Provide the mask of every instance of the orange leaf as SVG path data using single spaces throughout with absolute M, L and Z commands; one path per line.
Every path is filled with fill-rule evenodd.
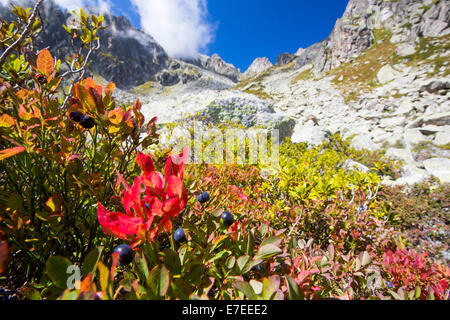
M 82 282 L 81 281 L 80 289 L 82 292 L 87 291 L 95 292 L 96 290 L 95 284 L 93 282 L 93 274 L 91 273 L 90 272 Z
M 103 90 L 102 86 L 97 84 L 92 78 L 87 78 L 84 83 L 85 88 L 89 90 L 89 89 L 93 88 L 100 97 L 102 94 L 102 90 Z
M 90 112 L 94 112 L 96 109 L 96 102 L 94 96 L 90 93 L 88 89 L 87 89 L 83 86 L 79 84 L 75 84 L 75 93 L 76 95 L 82 103 L 86 110 Z
M 37 70 L 48 77 L 53 73 L 54 69 L 54 61 L 50 52 L 46 48 L 39 53 L 39 54 L 37 58 Z
M 112 82 L 110 82 L 105 88 L 105 95 L 107 95 L 111 96 L 112 95 L 115 88 L 115 84 Z
M 123 120 L 125 112 L 120 108 L 118 108 L 109 112 L 109 120 L 112 124 L 117 125 L 119 125 Z
M 11 157 L 24 151 L 25 151 L 25 148 L 20 146 L 21 147 L 15 147 L 3 150 L 0 151 L 0 160 L 2 160 Z
M 26 108 L 22 105 L 21 105 L 18 112 L 19 118 L 25 121 L 31 120 L 30 119 L 34 116 L 29 112 L 28 112 Z

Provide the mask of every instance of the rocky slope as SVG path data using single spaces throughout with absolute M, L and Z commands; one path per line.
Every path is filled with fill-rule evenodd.
M 327 39 L 308 48 L 299 50 L 293 60 L 286 59 L 286 64 L 280 63 L 286 58 L 286 54 L 280 55 L 278 66 L 266 70 L 250 79 L 243 80 L 236 88 L 257 95 L 272 103 L 276 111 L 283 112 L 297 121 L 291 140 L 295 142 L 321 143 L 327 132 L 339 132 L 346 137 L 352 137 L 355 148 L 374 149 L 387 149 L 387 155 L 403 161 L 403 177 L 394 182 L 387 178 L 385 182 L 399 184 L 419 182 L 433 175 L 438 177 L 443 181 L 450 182 L 450 102 L 449 98 L 450 76 L 450 31 L 448 20 L 450 1 L 401 0 L 397 1 L 351 0 L 342 19 L 338 20 L 335 27 Z
M 450 182 L 450 55 L 449 0 L 404 0 L 392 1 L 370 0 L 350 0 L 343 17 L 338 20 L 329 37 L 323 41 L 292 54 L 282 53 L 273 67 L 267 59 L 257 58 L 236 86 L 231 82 L 226 87 L 217 87 L 217 81 L 174 85 L 169 92 L 165 89 L 154 90 L 144 99 L 147 115 L 158 115 L 163 123 L 181 120 L 186 114 L 203 113 L 220 104 L 224 113 L 216 121 L 233 118 L 236 113 L 241 115 L 241 123 L 247 116 L 236 110 L 235 105 L 257 114 L 264 114 L 265 123 L 260 121 L 258 125 L 277 127 L 282 130 L 281 136 L 290 136 L 293 142 L 321 143 L 328 133 L 340 132 L 345 138 L 350 138 L 356 149 L 385 150 L 387 155 L 402 162 L 403 176 L 394 181 L 392 177 L 385 177 L 384 184 L 411 184 L 435 176 L 444 182 Z
M 281 129 L 281 137 L 291 137 L 292 141 L 316 144 L 324 140 L 327 133 L 340 132 L 343 136 L 351 139 L 355 148 L 372 150 L 383 149 L 387 155 L 403 162 L 403 176 L 395 181 L 386 176 L 385 183 L 392 184 L 415 183 L 435 175 L 444 182 L 450 182 L 450 37 L 449 18 L 450 0 L 350 0 L 342 18 L 337 21 L 328 38 L 307 48 L 301 48 L 295 53 L 282 53 L 274 66 L 265 58 L 258 58 L 243 75 L 233 66 L 225 62 L 217 55 L 181 60 L 170 58 L 153 38 L 133 28 L 125 18 L 108 16 L 106 21 L 113 26 L 102 34 L 102 51 L 95 57 L 92 66 L 99 81 L 114 81 L 120 86 L 116 96 L 123 101 L 132 101 L 139 97 L 143 102 L 143 109 L 147 117 L 158 116 L 161 124 L 175 122 L 194 114 L 202 114 L 212 122 L 218 123 L 225 120 L 236 120 L 248 127 L 257 126 Z M 51 21 L 63 24 L 69 16 L 48 3 L 44 15 L 53 17 L 48 23 L 49 43 L 62 52 L 66 45 L 61 38 L 64 31 Z M 207 117 L 211 112 L 216 117 Z

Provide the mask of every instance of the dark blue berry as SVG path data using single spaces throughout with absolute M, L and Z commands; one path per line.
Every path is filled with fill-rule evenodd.
M 37 77 L 36 77 L 38 81 L 40 84 L 44 84 L 46 81 L 47 80 L 45 76 L 43 75 L 37 75 Z
M 386 287 L 390 289 L 392 289 L 394 286 L 392 282 L 388 281 L 386 281 Z
M 186 240 L 185 230 L 182 228 L 180 228 L 175 231 L 174 236 L 175 241 L 180 242 L 185 242 Z
M 225 226 L 231 226 L 234 222 L 234 218 L 233 214 L 227 211 L 225 211 L 221 216 L 221 218 Z
M 130 246 L 125 244 L 124 244 L 117 246 L 114 250 L 114 252 L 118 252 L 119 254 L 119 265 L 127 265 L 132 262 L 134 257 L 134 253 Z
M 78 111 L 73 111 L 75 112 L 71 112 L 69 116 L 72 121 L 76 122 L 80 122 L 83 116 L 83 113 L 82 113 Z
M 87 129 L 91 129 L 92 128 L 95 126 L 95 123 L 94 119 L 86 115 L 85 115 L 81 117 L 80 124 L 83 128 Z
M 203 192 L 197 196 L 197 200 L 202 204 L 203 204 L 210 200 L 210 197 L 208 192 Z

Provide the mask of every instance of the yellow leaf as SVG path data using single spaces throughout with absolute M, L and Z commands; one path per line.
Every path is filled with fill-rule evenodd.
M 47 209 L 51 212 L 53 213 L 61 211 L 62 207 L 63 201 L 62 197 L 58 194 L 54 194 L 47 200 L 46 205 Z
M 14 118 L 6 114 L 4 114 L 0 116 L 0 127 L 8 128 L 14 125 Z

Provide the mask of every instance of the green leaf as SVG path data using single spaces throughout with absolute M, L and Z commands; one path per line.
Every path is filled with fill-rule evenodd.
M 262 295 L 264 300 L 273 300 L 276 295 L 278 288 L 279 290 L 280 284 L 280 278 L 278 275 L 274 275 L 263 279 L 263 290 Z
M 164 297 L 167 293 L 170 283 L 170 277 L 168 269 L 164 266 L 162 266 L 160 273 L 160 284 L 159 293 L 160 297 Z
M 172 250 L 167 250 L 164 254 L 164 264 L 173 275 L 177 275 L 181 273 L 182 268 L 180 258 L 178 254 Z
M 146 256 L 142 253 L 135 255 L 135 270 L 139 277 L 142 282 L 146 281 L 149 275 L 149 273 L 148 266 L 145 257 Z
M 281 243 L 282 239 L 279 237 L 277 237 L 273 236 L 275 237 L 270 237 L 266 239 L 261 243 L 260 247 L 270 244 L 271 244 L 278 247 Z
M 286 281 L 288 286 L 289 298 L 291 300 L 305 300 L 305 297 L 303 292 L 298 285 L 294 279 L 288 275 L 286 275 Z
M 227 260 L 226 262 L 226 266 L 228 269 L 232 269 L 234 266 L 236 262 L 236 258 L 234 256 L 230 256 Z
M 169 272 L 165 266 L 156 266 L 150 273 L 147 279 L 147 288 L 151 299 L 159 299 L 163 298 L 166 294 L 170 284 L 170 279 Z
M 71 275 L 67 273 L 68 268 L 73 265 L 69 260 L 63 257 L 57 256 L 52 256 L 47 260 L 46 267 L 47 273 L 50 278 L 54 284 L 58 287 L 62 289 L 67 289 L 67 279 Z
M 276 245 L 269 243 L 271 244 L 267 244 L 260 247 L 255 257 L 255 259 L 267 259 L 276 255 L 282 252 L 282 250 L 278 247 Z
M 253 255 L 254 247 L 254 240 L 253 236 L 250 231 L 246 236 L 245 239 L 244 246 L 245 244 L 245 250 L 247 255 Z
M 227 250 L 224 250 L 216 254 L 213 258 L 209 260 L 209 262 L 213 262 L 222 258 L 225 257 L 229 256 L 231 253 L 231 252 Z
M 99 247 L 91 250 L 88 254 L 84 260 L 82 268 L 82 278 L 84 279 L 89 273 L 94 272 L 96 268 L 102 252 L 103 251 L 103 247 Z
M 200 285 L 202 281 L 202 275 L 204 274 L 205 270 L 205 269 L 204 265 L 196 264 L 190 268 L 189 272 L 185 275 L 184 279 L 190 283 L 194 284 L 195 285 Z
M 172 292 L 175 296 L 172 298 L 178 298 L 182 300 L 188 300 L 191 293 L 192 289 L 191 285 L 186 281 L 183 279 L 174 279 L 171 283 L 170 287 Z
M 233 283 L 233 286 L 238 290 L 245 294 L 249 300 L 259 300 L 259 298 L 255 293 L 253 289 L 249 284 L 249 283 L 242 281 L 237 281 Z
M 421 290 L 420 286 L 416 286 L 415 290 L 414 299 L 419 299 L 419 298 L 421 294 Z
M 156 255 L 155 250 L 151 244 L 145 244 L 143 248 L 146 258 L 146 260 L 150 265 L 154 265 L 158 264 L 158 260 L 159 260 Z
M 242 256 L 237 259 L 237 266 L 240 272 L 242 272 L 242 271 L 245 267 L 251 258 L 250 256 L 244 255 L 246 256 Z
M 359 270 L 361 267 L 361 262 L 359 258 L 357 256 L 355 259 L 355 270 Z

